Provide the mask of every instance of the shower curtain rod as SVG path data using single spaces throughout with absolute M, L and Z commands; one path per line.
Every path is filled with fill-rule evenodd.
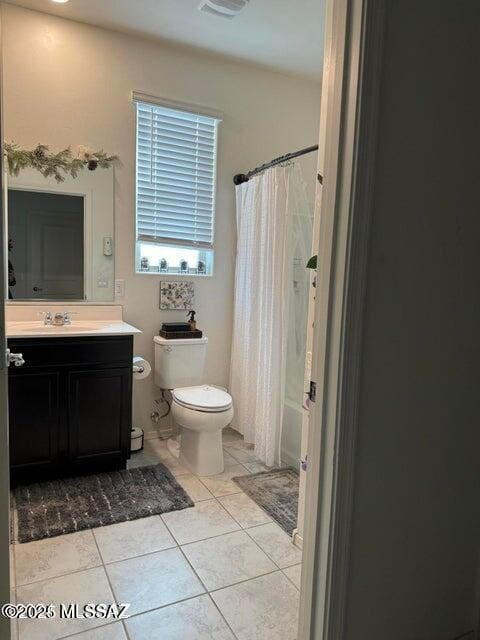
M 278 157 L 269 162 L 258 167 L 245 174 L 236 174 L 233 179 L 234 184 L 237 186 L 247 181 L 252 177 L 260 173 L 269 168 L 288 161 L 292 159 L 318 150 L 318 144 L 310 147 Z M 322 178 L 318 173 L 317 177 L 320 183 L 322 183 Z

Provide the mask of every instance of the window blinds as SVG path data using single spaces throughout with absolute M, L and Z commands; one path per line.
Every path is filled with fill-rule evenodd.
M 137 102 L 137 240 L 144 241 L 202 248 L 213 248 L 217 134 L 218 119 L 211 117 L 181 111 L 143 102 Z

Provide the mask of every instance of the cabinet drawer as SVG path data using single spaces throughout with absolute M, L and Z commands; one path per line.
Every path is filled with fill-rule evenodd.
M 130 365 L 133 357 L 133 336 L 121 336 L 119 337 L 91 337 L 16 339 L 9 340 L 8 345 L 12 352 L 20 352 L 24 355 L 25 365 L 17 371 L 22 372 L 41 367 L 86 365 L 107 366 Z

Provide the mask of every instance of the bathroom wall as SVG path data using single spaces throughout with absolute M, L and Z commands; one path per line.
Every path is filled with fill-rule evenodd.
M 116 171 L 116 277 L 126 280 L 125 297 L 116 301 L 124 305 L 126 320 L 139 327 L 144 333 L 135 339 L 135 352 L 153 361 L 153 337 L 162 322 L 183 319 L 183 313 L 159 311 L 159 276 L 134 274 L 135 174 L 135 114 L 131 99 L 132 90 L 180 101 L 208 106 L 222 111 L 224 115 L 219 134 L 215 272 L 212 278 L 195 279 L 198 323 L 210 340 L 207 365 L 209 382 L 227 386 L 229 376 L 235 245 L 235 206 L 232 176 L 287 152 L 311 145 L 317 142 L 320 101 L 320 84 L 187 49 L 129 36 L 4 4 L 2 10 L 4 62 L 4 114 L 6 139 L 29 147 L 43 141 L 54 149 L 82 144 L 120 155 L 122 165 Z M 135 385 L 135 423 L 149 430 L 153 399 L 159 395 L 151 379 Z M 314 153 L 302 161 L 305 176 L 313 199 L 316 158 Z

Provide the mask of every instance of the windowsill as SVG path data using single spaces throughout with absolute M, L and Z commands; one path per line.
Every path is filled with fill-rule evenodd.
M 153 276 L 157 276 L 171 278 L 209 278 L 213 277 L 213 273 L 204 274 L 194 273 L 180 273 L 172 272 L 156 271 L 136 270 L 134 274 L 138 275 Z
M 170 245 L 147 243 L 136 241 L 135 270 L 136 274 L 159 275 L 165 278 L 197 278 L 210 277 L 214 270 L 214 249 L 199 249 Z M 188 268 L 184 271 L 180 269 L 182 265 Z

